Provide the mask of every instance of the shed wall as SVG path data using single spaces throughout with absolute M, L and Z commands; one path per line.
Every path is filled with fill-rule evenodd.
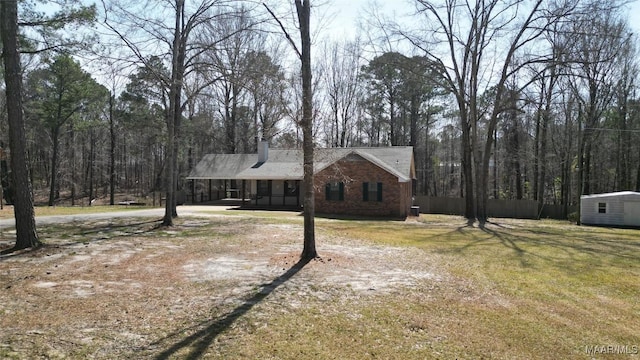
M 625 214 L 625 207 L 628 211 L 636 208 L 636 204 L 640 204 L 640 196 L 629 194 L 623 195 L 602 196 L 592 197 L 585 197 L 581 199 L 581 210 L 580 214 L 582 224 L 622 226 L 638 226 L 640 223 L 640 219 L 635 219 L 634 214 Z M 606 213 L 599 213 L 599 203 L 606 203 Z
M 640 227 L 640 202 L 632 202 L 626 201 L 628 202 L 624 202 L 624 221 L 625 225 L 629 226 Z

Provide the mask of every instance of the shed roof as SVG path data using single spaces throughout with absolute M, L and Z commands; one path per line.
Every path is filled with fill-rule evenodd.
M 257 154 L 206 154 L 191 172 L 186 179 L 213 179 L 278 180 L 301 180 L 303 176 L 303 151 L 299 149 L 269 149 L 267 162 L 259 163 Z M 416 177 L 413 162 L 413 148 L 409 146 L 392 146 L 394 147 L 362 148 L 342 148 L 314 149 L 314 172 L 318 172 L 350 154 L 354 153 L 359 155 L 397 177 L 402 182 L 407 182 Z
M 625 196 L 623 197 L 631 197 L 640 199 L 640 192 L 626 191 L 621 191 L 619 192 L 615 192 L 596 194 L 586 195 L 582 195 L 580 199 L 602 198 L 619 197 Z

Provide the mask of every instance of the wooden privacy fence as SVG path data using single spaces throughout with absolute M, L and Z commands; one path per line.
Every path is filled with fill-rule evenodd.
M 529 219 L 547 218 L 566 219 L 566 217 L 560 209 L 560 205 L 544 205 L 541 213 L 537 201 L 531 200 L 516 200 L 488 199 L 487 206 L 488 217 Z M 465 198 L 459 198 L 441 197 L 415 196 L 414 205 L 419 206 L 421 213 L 441 214 L 460 215 L 464 215 L 465 205 Z

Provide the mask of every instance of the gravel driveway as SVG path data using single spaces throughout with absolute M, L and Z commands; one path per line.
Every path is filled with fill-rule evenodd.
M 94 213 L 67 215 L 41 216 L 36 217 L 36 225 L 42 225 L 60 223 L 80 222 L 82 221 L 129 217 L 162 217 L 164 214 L 164 208 L 156 208 L 152 209 L 137 210 L 123 211 L 116 211 L 100 213 Z M 230 206 L 201 206 L 187 205 L 185 206 L 179 206 L 177 210 L 179 215 L 197 215 L 206 216 L 207 212 L 228 210 Z M 0 219 L 0 228 L 7 228 L 15 226 L 15 218 L 8 219 Z

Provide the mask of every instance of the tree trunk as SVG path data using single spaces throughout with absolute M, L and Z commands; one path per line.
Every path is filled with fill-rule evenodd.
M 465 218 L 473 222 L 476 218 L 473 171 L 472 156 L 470 134 L 470 130 L 467 123 L 463 120 L 462 125 L 462 140 L 461 138 L 462 155 L 461 162 L 463 179 L 463 186 L 461 186 L 464 192 L 463 195 L 465 199 Z
M 57 175 L 57 166 L 59 142 L 59 128 L 54 126 L 51 130 L 51 134 L 53 146 L 51 158 L 50 190 L 49 197 L 48 206 L 54 206 L 56 197 Z
M 258 147 L 260 143 L 260 140 L 266 137 L 264 133 L 264 128 L 262 131 L 262 135 L 260 135 L 260 130 L 258 124 L 259 114 L 258 95 L 255 89 L 252 94 L 254 104 L 253 105 L 253 123 L 255 135 L 254 138 L 253 150 L 256 154 L 258 151 Z
M 456 97 L 460 114 L 461 142 L 461 175 L 460 192 L 465 200 L 465 209 L 464 216 L 470 223 L 476 220 L 476 212 L 474 190 L 473 168 L 472 159 L 471 129 L 470 124 L 470 117 L 464 93 L 458 93 Z
M 337 95 L 330 100 L 332 101 L 331 106 L 333 110 L 334 125 L 334 130 L 331 131 L 332 135 L 332 138 L 335 134 L 335 137 L 333 141 L 333 146 L 336 147 L 340 147 L 339 128 L 340 121 L 339 117 L 339 113 Z
M 90 129 L 90 142 L 89 147 L 90 145 L 89 158 L 89 173 L 88 182 L 89 188 L 88 195 L 88 205 L 91 205 L 94 198 L 94 170 L 95 156 L 96 158 L 95 151 L 96 153 L 95 146 L 95 140 L 96 142 L 95 136 L 94 129 Z
M 4 62 L 8 120 L 9 130 L 9 142 L 11 153 L 11 163 L 13 184 L 21 184 L 14 188 L 14 212 L 16 227 L 16 242 L 13 250 L 37 247 L 41 245 L 37 235 L 36 229 L 32 195 L 32 189 L 28 171 L 26 156 L 26 142 L 23 113 L 22 96 L 22 86 L 20 58 L 18 47 L 17 0 L 2 0 L 0 4 L 0 33 L 2 40 L 4 54 L 3 58 Z
M 348 109 L 349 105 L 347 105 L 347 109 L 343 107 L 342 116 L 342 127 L 340 133 L 340 147 L 346 147 L 350 141 L 351 135 L 347 138 L 347 132 L 348 120 L 350 117 L 349 111 Z
M 313 118 L 312 85 L 311 58 L 310 53 L 311 49 L 310 30 L 310 0 L 295 0 L 300 29 L 302 45 L 301 60 L 302 75 L 303 107 L 302 129 L 303 131 L 303 146 L 304 198 L 303 202 L 304 210 L 304 245 L 301 258 L 307 260 L 317 257 L 317 253 L 315 243 L 315 226 L 314 222 L 315 212 L 314 190 L 313 157 L 314 150 L 313 137 Z
M 584 156 L 584 176 L 583 181 L 584 179 L 583 194 L 581 195 L 588 195 L 592 193 L 591 180 L 591 153 L 592 155 L 591 147 L 592 149 L 591 142 L 591 138 L 586 144 Z
M 175 175 L 175 163 L 176 131 L 175 127 L 177 122 L 176 117 L 181 114 L 180 94 L 182 87 L 180 73 L 181 67 L 179 63 L 180 58 L 183 18 L 184 0 L 176 0 L 176 12 L 173 45 L 172 70 L 169 97 L 169 111 L 167 115 L 167 122 L 168 132 L 167 136 L 166 183 L 166 191 L 165 212 L 162 224 L 164 226 L 172 226 L 173 222 L 175 206 L 175 186 L 176 182 Z
M 516 194 L 516 199 L 518 200 L 522 200 L 523 198 L 523 194 L 522 175 L 521 164 L 519 158 L 520 157 L 516 155 L 515 164 L 514 162 L 516 180 L 515 178 Z
M 635 190 L 636 192 L 640 192 L 640 163 L 639 161 L 636 177 L 636 183 Z
M 115 202 L 115 185 L 116 171 L 115 167 L 116 147 L 116 136 L 114 120 L 114 105 L 115 95 L 111 94 L 109 101 L 109 121 L 110 143 L 110 150 L 109 159 L 110 163 L 109 172 L 109 204 L 114 206 Z
M 546 91 L 544 99 L 544 109 L 542 113 L 542 121 L 540 125 L 540 130 L 539 139 L 536 139 L 536 143 L 540 143 L 536 159 L 536 164 L 540 164 L 538 166 L 535 182 L 536 184 L 536 193 L 535 195 L 539 205 L 539 213 L 544 205 L 544 196 L 546 184 L 546 175 L 547 165 L 546 161 L 548 128 L 551 117 L 551 109 L 554 89 L 557 77 L 555 66 L 551 71 L 548 89 L 543 85 L 543 90 Z
M 577 203 L 579 206 L 580 202 L 581 195 L 585 194 L 584 191 L 584 151 L 585 135 L 582 129 L 582 117 L 583 115 L 579 104 L 578 109 L 578 168 L 577 181 L 578 191 L 576 204 Z M 577 225 L 581 225 L 581 207 L 577 206 Z
M 174 130 L 175 137 L 173 158 L 174 166 L 173 185 L 174 194 L 171 207 L 172 217 L 176 218 L 178 216 L 177 211 L 177 195 L 179 172 L 178 159 L 179 157 L 178 144 L 180 144 L 181 133 L 180 129 L 181 123 L 181 112 L 176 115 Z M 178 92 L 176 101 L 179 107 L 180 106 L 181 98 L 180 94 Z
M 631 171 L 630 166 L 629 150 L 631 149 L 630 136 L 628 129 L 627 119 L 628 95 L 626 91 L 627 85 L 623 86 L 623 93 L 619 95 L 618 102 L 617 113 L 620 124 L 618 126 L 620 130 L 617 135 L 616 177 L 616 186 L 618 190 L 629 190 L 631 185 L 630 176 Z
M 0 210 L 4 210 L 3 200 L 4 202 L 4 189 L 2 184 L 3 174 L 2 164 L 3 162 L 3 155 L 4 151 L 2 142 L 0 140 Z
M 173 226 L 173 198 L 175 194 L 173 185 L 174 183 L 173 177 L 174 173 L 174 163 L 173 159 L 174 154 L 175 140 L 174 133 L 175 135 L 174 122 L 170 117 L 167 121 L 168 130 L 167 137 L 167 149 L 165 161 L 166 166 L 165 171 L 165 187 L 166 191 L 165 202 L 165 212 L 162 224 L 164 226 Z
M 499 199 L 498 182 L 498 160 L 497 137 L 497 128 L 496 128 L 493 133 L 493 157 L 494 161 L 493 172 L 493 198 L 495 199 Z
M 233 92 L 232 85 L 225 85 L 231 87 L 225 89 L 225 96 L 224 103 L 226 134 L 227 148 L 227 152 L 231 154 L 236 154 L 236 126 L 237 126 L 233 109 L 234 105 Z
M 536 180 L 537 188 L 537 192 L 536 196 L 539 204 L 539 209 L 541 209 L 544 204 L 544 197 L 546 185 L 546 174 L 547 166 L 546 162 L 547 144 L 547 134 L 548 126 L 550 119 L 550 103 L 547 103 L 544 115 L 543 116 L 542 131 L 540 135 L 541 136 L 540 141 L 539 156 L 541 160 L 539 164 L 539 168 L 538 179 Z M 548 100 L 551 101 L 550 95 Z
M 422 181 L 423 181 L 422 193 L 427 196 L 431 195 L 429 191 L 429 185 L 428 185 L 431 166 L 431 156 L 428 145 L 429 145 L 428 139 L 429 137 L 429 114 L 427 111 L 427 119 L 425 129 L 425 143 L 424 160 L 423 177 Z M 434 188 L 434 196 L 437 196 L 437 184 Z M 414 158 L 415 156 L 416 150 L 415 146 L 413 150 L 414 152 Z
M 69 186 L 71 194 L 70 193 L 71 201 L 71 206 L 75 206 L 76 192 L 76 167 L 75 144 L 75 136 L 72 123 L 70 122 L 68 125 L 68 131 L 69 135 L 66 140 L 66 149 L 68 153 L 67 156 L 69 158 L 70 166 L 70 182 Z
M 410 107 L 410 143 L 409 145 L 415 148 L 417 145 L 417 139 L 418 135 L 417 126 L 419 114 L 419 110 L 420 102 L 419 96 L 415 94 L 411 96 Z M 425 152 L 427 149 L 425 145 Z M 428 138 L 428 131 L 427 133 L 426 133 Z M 428 142 L 425 140 L 425 144 Z
M 521 147 L 520 142 L 518 120 L 514 115 L 514 128 L 515 130 L 513 135 L 514 137 L 514 155 L 514 164 L 515 172 L 516 200 L 523 200 L 522 172 L 520 158 Z
M 397 143 L 396 136 L 397 138 L 396 129 L 396 125 L 395 104 L 395 100 L 394 89 L 390 86 L 389 93 L 390 118 L 390 144 L 393 146 L 397 145 Z
M 541 89 L 540 98 L 540 102 L 537 108 L 534 142 L 533 174 L 534 181 L 533 184 L 533 199 L 537 201 L 540 205 L 539 194 L 539 190 L 538 190 L 540 186 L 539 181 L 540 178 L 539 173 L 539 167 L 541 163 L 540 154 L 540 141 L 542 118 L 542 109 L 543 105 L 542 102 L 544 97 Z M 545 86 L 543 81 L 542 86 L 543 90 L 544 88 Z

